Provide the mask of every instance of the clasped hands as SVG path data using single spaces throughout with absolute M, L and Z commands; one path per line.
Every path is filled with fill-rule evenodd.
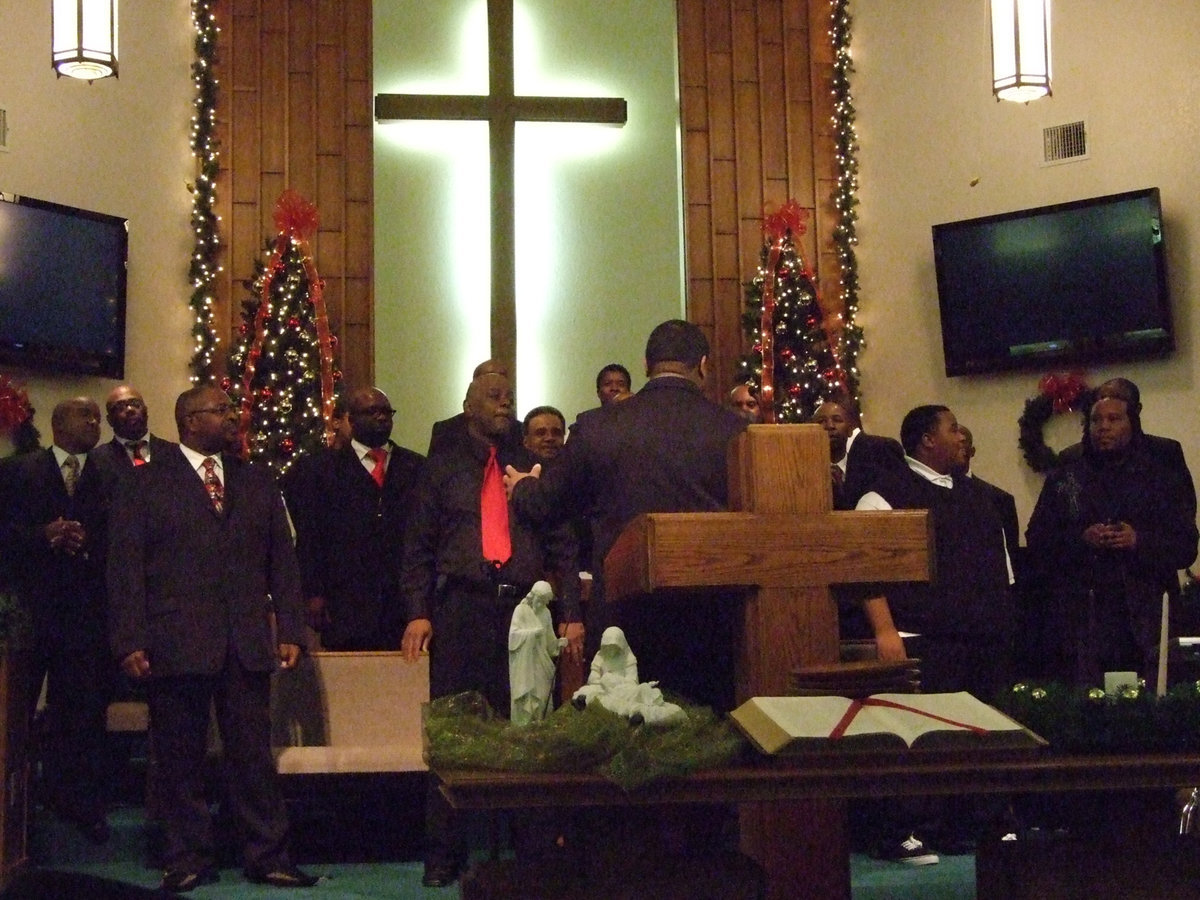
M 1096 549 L 1120 549 L 1125 550 L 1134 549 L 1137 544 L 1137 533 L 1130 524 L 1123 522 L 1109 522 L 1107 523 L 1095 523 L 1089 526 L 1083 533 L 1083 542 Z
M 79 521 L 67 520 L 61 516 L 45 525 L 44 534 L 51 549 L 63 552 L 72 556 L 76 555 L 83 547 L 87 537 L 85 528 Z

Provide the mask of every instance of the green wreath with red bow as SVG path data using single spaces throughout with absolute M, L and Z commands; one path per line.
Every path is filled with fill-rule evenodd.
M 1044 428 L 1053 415 L 1079 410 L 1089 389 L 1081 372 L 1063 374 L 1046 374 L 1039 382 L 1037 396 L 1025 400 L 1024 411 L 1018 421 L 1020 434 L 1018 443 L 1027 464 L 1037 473 L 1047 472 L 1058 465 L 1058 453 L 1045 443 Z

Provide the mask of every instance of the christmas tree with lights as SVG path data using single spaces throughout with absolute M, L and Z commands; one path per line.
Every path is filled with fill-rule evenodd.
M 322 293 L 323 289 L 308 243 L 318 227 L 317 208 L 292 191 L 285 191 L 275 207 L 276 238 L 267 245 L 269 261 L 258 265 L 257 277 L 246 285 L 252 295 L 244 301 L 237 345 L 230 356 L 229 376 L 222 385 L 239 408 L 243 456 L 265 462 L 281 476 L 300 455 L 326 445 L 336 383 L 340 376 L 332 361 L 337 338 L 330 334 Z
M 764 422 L 794 423 L 807 421 L 824 398 L 851 393 L 848 378 L 837 353 L 841 322 L 826 322 L 812 271 L 806 267 L 795 245 L 795 238 L 804 233 L 804 211 L 792 200 L 776 213 L 764 216 L 764 242 L 756 275 L 746 287 L 746 306 L 743 316 L 743 328 L 753 349 L 738 361 L 737 379 L 750 385 L 759 398 Z

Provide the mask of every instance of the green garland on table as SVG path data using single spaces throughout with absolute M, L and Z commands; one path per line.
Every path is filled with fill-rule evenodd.
M 543 722 L 517 727 L 493 712 L 479 692 L 469 692 L 431 700 L 424 715 L 430 768 L 488 770 L 521 773 L 594 773 L 603 775 L 627 791 L 662 778 L 681 777 L 698 771 L 730 764 L 744 753 L 749 746 L 729 722 L 721 719 L 709 708 L 680 704 L 686 715 L 685 722 L 666 727 L 631 726 L 628 721 L 594 703 L 580 711 L 567 704 L 551 713 Z
M 1052 752 L 1084 754 L 1196 752 L 1200 745 L 1200 685 L 1200 681 L 1177 684 L 1169 689 L 1164 697 L 1158 698 L 1143 685 L 1126 687 L 1116 694 L 1106 694 L 1102 688 L 1074 688 L 1055 683 L 1040 685 L 1022 682 L 996 699 L 995 705 L 1008 715 L 1048 741 Z

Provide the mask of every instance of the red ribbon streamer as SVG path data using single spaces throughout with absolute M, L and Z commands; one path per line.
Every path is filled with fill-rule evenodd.
M 775 421 L 774 398 L 774 377 L 773 324 L 775 305 L 775 273 L 782 247 L 782 237 L 769 249 L 767 263 L 767 275 L 764 281 L 760 325 L 762 364 L 759 395 L 760 416 L 763 423 L 772 425 Z
M 910 712 L 957 727 L 963 728 L 978 734 L 988 734 L 988 729 L 966 723 L 960 722 L 910 706 L 877 698 L 869 697 L 852 701 L 842 718 L 830 734 L 830 739 L 835 740 L 844 737 L 846 730 L 864 706 L 876 706 L 896 709 Z

